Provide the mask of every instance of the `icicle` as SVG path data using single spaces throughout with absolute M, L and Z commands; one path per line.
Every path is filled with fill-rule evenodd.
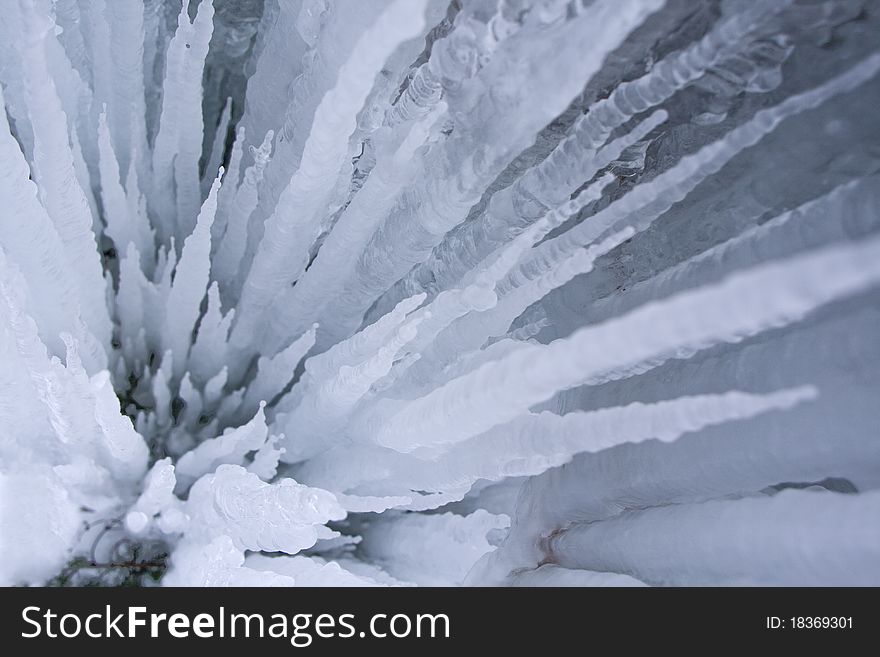
M 239 465 L 243 464 L 245 456 L 250 452 L 261 449 L 266 443 L 268 435 L 268 429 L 265 422 L 264 410 L 265 404 L 261 404 L 255 416 L 246 425 L 233 429 L 227 429 L 221 436 L 204 442 L 185 454 L 178 460 L 176 469 L 178 481 L 185 486 L 190 484 L 203 475 L 215 471 L 218 466 L 225 463 Z
M 317 324 L 288 347 L 271 358 L 262 357 L 258 360 L 256 374 L 248 385 L 246 393 L 242 403 L 242 409 L 246 411 L 262 402 L 269 403 L 277 397 L 292 380 L 298 364 L 314 345 Z
M 174 366 L 173 362 L 174 358 L 173 353 L 169 350 L 162 355 L 161 364 L 151 382 L 152 394 L 155 401 L 155 411 L 157 423 L 161 426 L 166 426 L 170 423 L 171 417 L 171 398 L 170 383 Z
M 106 112 L 102 112 L 99 118 L 98 133 L 98 140 L 100 156 L 101 198 L 107 225 L 105 232 L 113 241 L 118 253 L 126 252 L 131 244 L 141 251 L 150 246 L 141 242 L 137 226 L 138 216 L 129 214 L 130 207 L 120 180 L 119 168 L 110 138 L 110 133 L 107 123 Z
M 239 189 L 239 183 L 243 144 L 245 137 L 244 128 L 239 127 L 230 151 L 229 166 L 223 180 L 223 185 L 218 195 L 218 208 L 212 230 L 212 259 L 214 259 L 222 238 L 227 229 L 228 215 L 229 209 Z
M 880 227 L 880 217 L 870 209 L 880 200 L 880 178 L 872 177 L 850 182 L 821 197 L 751 228 L 737 236 L 612 296 L 597 300 L 586 309 L 584 317 L 590 324 L 616 316 L 653 299 L 663 298 L 701 282 L 718 280 L 730 272 L 803 250 L 846 239 L 856 239 L 866 235 Z M 829 216 L 840 217 L 839 221 L 828 221 Z
M 217 374 L 212 377 L 205 383 L 204 392 L 205 406 L 211 408 L 215 408 L 223 395 L 224 389 L 228 380 L 228 368 L 225 365 Z
M 94 376 L 91 382 L 92 392 L 95 398 L 95 418 L 103 433 L 104 444 L 113 463 L 106 463 L 114 477 L 130 481 L 140 480 L 146 470 L 148 451 L 142 437 L 135 431 L 130 419 L 121 414 L 118 400 L 109 381 L 109 373 L 105 371 Z
M 596 409 L 620 399 L 620 385 L 627 384 L 627 394 L 648 400 L 661 399 L 670 392 L 669 380 L 681 381 L 674 391 L 685 396 L 711 387 L 735 385 L 759 390 L 813 379 L 821 396 L 792 413 L 770 414 L 739 424 L 718 425 L 669 445 L 650 442 L 577 458 L 565 468 L 549 472 L 533 481 L 529 488 L 529 513 L 541 518 L 549 532 L 575 513 L 585 521 L 599 520 L 620 512 L 618 500 L 626 499 L 633 508 L 697 501 L 734 494 L 743 490 L 759 490 L 784 482 L 818 482 L 831 475 L 851 481 L 860 489 L 878 488 L 880 479 L 872 465 L 880 456 L 880 446 L 864 441 L 877 419 L 874 389 L 878 378 L 872 373 L 866 381 L 853 385 L 851 374 L 854 360 L 864 360 L 870 369 L 880 358 L 880 347 L 869 337 L 879 318 L 876 308 L 807 327 L 773 340 L 758 340 L 714 358 L 670 362 L 631 381 L 588 389 Z M 768 373 L 761 368 L 784 349 L 787 364 Z M 844 413 L 848 421 L 842 425 L 835 418 Z M 826 438 L 832 433 L 836 437 L 832 445 Z
M 135 161 L 138 175 L 146 185 L 148 178 L 147 144 L 145 119 L 146 113 L 144 78 L 144 64 L 145 8 L 142 0 L 113 0 L 106 5 L 106 14 L 110 32 L 109 52 L 113 66 L 111 74 L 113 92 L 108 100 L 108 119 L 120 168 L 124 175 L 128 175 L 130 163 Z
M 221 113 L 210 152 L 201 181 L 201 192 L 202 198 L 206 197 L 213 182 L 214 174 L 223 164 L 223 159 L 225 152 L 230 123 L 232 107 L 232 97 L 228 97 Z
M 142 439 L 134 430 L 129 419 L 121 415 L 117 399 L 109 385 L 109 372 L 101 371 L 90 380 L 79 359 L 76 341 L 68 334 L 62 334 L 67 350 L 67 365 L 63 367 L 57 359 L 50 359 L 37 334 L 34 322 L 23 310 L 22 291 L 13 289 L 12 281 L 0 280 L 0 290 L 4 304 L 2 309 L 9 329 L 17 341 L 17 350 L 29 373 L 34 387 L 59 441 L 66 446 L 69 453 L 87 455 L 105 468 L 117 479 L 123 481 L 140 478 L 146 466 L 147 450 Z
M 455 91 L 467 80 L 477 75 L 487 64 L 503 42 L 516 34 L 523 27 L 519 21 L 508 21 L 504 15 L 509 6 L 502 2 L 497 4 L 491 17 L 481 16 L 487 9 L 479 5 L 465 5 L 456 13 L 448 34 L 433 43 L 429 59 L 412 73 L 406 87 L 390 108 L 385 111 L 384 123 L 390 127 L 424 116 L 439 102 L 444 91 Z
M 375 353 L 353 365 L 342 365 L 336 373 L 325 381 L 309 386 L 302 394 L 298 404 L 287 414 L 277 416 L 276 423 L 290 438 L 284 442 L 286 462 L 301 461 L 327 448 L 327 445 L 337 442 L 345 421 L 374 384 L 389 373 L 395 359 L 403 347 L 412 341 L 417 334 L 420 319 L 414 319 L 400 327 Z
M 257 191 L 271 154 L 271 145 L 275 134 L 270 130 L 259 148 L 252 151 L 254 164 L 246 169 L 243 180 L 235 191 L 234 196 L 227 197 L 227 205 L 224 215 L 225 226 L 219 242 L 216 255 L 212 261 L 213 277 L 220 283 L 221 291 L 227 307 L 237 300 L 241 290 L 240 269 L 247 242 L 247 229 L 249 217 L 256 207 L 258 198 Z M 240 149 L 239 139 L 243 141 L 244 132 L 240 132 L 235 147 Z M 237 171 L 230 170 L 228 177 L 235 181 Z M 236 163 L 242 154 L 239 149 Z
M 200 382 L 206 382 L 218 373 L 224 365 L 227 351 L 227 341 L 230 325 L 233 319 L 235 310 L 231 308 L 226 315 L 222 315 L 218 286 L 215 281 L 208 290 L 207 310 L 200 320 L 197 334 L 191 351 L 189 367 L 195 379 Z
M 25 31 L 22 58 L 25 94 L 36 145 L 34 154 L 38 185 L 44 203 L 64 246 L 63 259 L 75 280 L 82 306 L 83 319 L 102 345 L 109 345 L 111 330 L 109 315 L 105 303 L 105 289 L 97 247 L 92 229 L 93 221 L 86 198 L 76 179 L 66 119 L 53 83 L 47 70 L 44 40 L 52 23 L 41 22 L 31 7 L 23 13 Z
M 186 372 L 180 382 L 177 396 L 182 404 L 182 409 L 178 411 L 174 423 L 177 427 L 181 427 L 192 432 L 196 426 L 204 408 L 204 401 L 201 393 L 192 382 L 189 372 Z M 189 448 L 194 441 L 191 435 L 178 437 L 181 440 L 191 444 L 186 447 Z
M 282 293 L 272 307 L 272 320 L 267 338 L 269 351 L 276 350 L 310 325 L 330 302 L 354 264 L 353 259 L 365 248 L 376 229 L 393 208 L 399 194 L 413 178 L 415 171 L 411 164 L 418 150 L 422 147 L 439 115 L 431 114 L 413 127 L 396 151 L 380 161 L 372 171 L 365 184 L 355 196 L 323 243 L 313 263 L 293 288 Z
M 86 199 L 92 219 L 92 231 L 96 238 L 98 242 L 103 233 L 103 229 L 95 195 L 91 185 L 91 176 L 88 165 L 85 160 L 76 129 L 69 132 L 71 142 L 70 144 L 75 174 L 80 187 Z
M 426 290 L 435 292 L 452 284 L 478 263 L 493 247 L 509 239 L 538 219 L 551 208 L 564 207 L 570 196 L 580 184 L 591 179 L 618 157 L 629 147 L 643 139 L 668 118 L 667 111 L 658 110 L 637 125 L 634 129 L 601 148 L 601 144 L 582 145 L 578 143 L 580 119 L 572 129 L 572 134 L 561 142 L 545 160 L 530 169 L 511 186 L 493 195 L 484 214 L 449 233 L 427 261 L 418 267 L 396 287 L 408 290 Z M 544 196 L 540 197 L 530 187 L 533 178 L 544 178 L 546 169 L 567 175 L 564 185 L 545 180 Z M 588 198 L 579 207 L 569 210 L 563 220 L 573 216 L 595 198 Z M 562 164 L 553 159 L 556 154 L 568 159 L 579 158 L 579 162 Z M 432 280 L 430 286 L 423 285 L 422 280 Z
M 309 47 L 301 61 L 301 71 L 290 84 L 289 99 L 282 123 L 276 131 L 275 155 L 268 167 L 260 193 L 260 203 L 249 224 L 247 249 L 243 264 L 246 273 L 263 233 L 263 223 L 276 209 L 279 197 L 300 165 L 305 145 L 315 119 L 317 107 L 337 81 L 338 72 L 349 56 L 364 31 L 376 21 L 376 12 L 370 5 L 363 3 L 316 3 L 311 0 L 302 9 L 300 16 L 313 15 L 322 36 L 316 41 L 302 37 Z M 247 132 L 251 140 L 258 139 L 263 133 Z M 293 45 L 291 37 L 285 36 L 286 44 Z M 263 128 L 276 128 L 276 123 Z M 272 64 L 272 75 L 277 64 Z
M 723 138 L 682 159 L 676 166 L 634 189 L 617 202 L 561 235 L 540 245 L 529 260 L 521 264 L 521 268 L 546 268 L 551 263 L 594 240 L 608 230 L 630 225 L 640 231 L 645 229 L 658 217 L 683 198 L 703 180 L 719 170 L 741 151 L 755 144 L 787 118 L 817 107 L 831 98 L 848 92 L 876 76 L 880 69 L 880 53 L 867 58 L 846 72 L 811 90 L 790 97 L 775 107 L 761 110 L 749 121 L 726 134 Z
M 415 35 L 422 29 L 426 0 L 398 0 L 387 8 L 357 42 L 351 56 L 341 68 L 336 85 L 322 100 L 316 111 L 314 124 L 305 145 L 301 165 L 280 197 L 276 210 L 267 220 L 264 235 L 243 286 L 240 308 L 231 338 L 233 343 L 240 348 L 250 346 L 258 329 L 257 319 L 271 302 L 272 296 L 299 277 L 307 264 L 310 249 L 319 232 L 320 219 L 340 167 L 347 152 L 348 137 L 356 126 L 356 116 L 384 62 L 398 44 Z M 291 212 L 297 213 L 295 218 L 289 217 Z
M 180 260 L 175 271 L 175 277 L 168 296 L 166 317 L 162 338 L 162 349 L 169 349 L 175 354 L 174 373 L 175 378 L 180 378 L 185 370 L 193 331 L 200 313 L 200 307 L 208 286 L 210 267 L 210 230 L 216 208 L 217 193 L 220 187 L 221 169 L 199 214 L 196 226 L 192 234 L 185 240 Z
M 0 21 L 0 73 L 3 84 L 4 104 L 9 119 L 15 127 L 15 132 L 21 144 L 21 148 L 28 162 L 33 162 L 34 139 L 24 95 L 22 75 L 21 52 L 18 45 L 22 30 L 20 11 L 17 3 L 8 7 L 3 21 Z
M 321 384 L 337 374 L 342 367 L 351 367 L 365 360 L 376 352 L 384 344 L 391 334 L 401 326 L 408 315 L 421 305 L 426 295 L 417 295 L 402 301 L 389 313 L 350 338 L 335 345 L 323 353 L 311 357 L 305 363 L 305 377 L 293 391 L 282 399 L 279 405 L 280 409 L 291 408 L 297 395 L 308 386 Z
M 103 106 L 112 104 L 116 92 L 115 87 L 114 73 L 115 61 L 111 54 L 111 42 L 110 29 L 107 17 L 107 0 L 95 0 L 85 4 L 82 8 L 82 25 L 86 32 L 89 49 L 89 58 L 92 63 L 92 82 L 96 104 L 91 110 L 94 118 Z
M 509 61 L 491 63 L 483 72 L 489 89 L 498 84 L 505 85 L 497 94 L 483 88 L 474 105 L 456 117 L 458 125 L 441 148 L 429 151 L 420 168 L 417 181 L 359 257 L 342 294 L 335 295 L 318 320 L 328 333 L 319 333 L 319 348 L 350 335 L 362 321 L 364 313 L 385 290 L 405 275 L 413 265 L 424 260 L 446 232 L 463 221 L 484 190 L 517 153 L 529 145 L 539 130 L 566 106 L 581 89 L 583 84 L 600 66 L 606 53 L 614 49 L 626 35 L 662 4 L 660 0 L 636 3 L 594 4 L 573 20 L 521 40 L 518 48 L 508 52 Z M 537 56 L 545 63 L 539 68 L 518 67 L 513 61 L 534 61 Z M 491 145 L 476 158 L 472 146 L 474 138 Z M 517 85 L 510 85 L 510 70 L 520 70 L 522 77 Z M 593 45 L 586 57 L 580 47 L 584 39 L 589 39 Z M 570 73 L 561 81 L 554 71 L 564 65 Z M 475 79 L 463 92 L 478 84 Z M 324 317 L 334 319 L 328 324 Z
M 203 124 L 201 107 L 202 93 L 201 81 L 206 53 L 213 30 L 213 0 L 200 2 L 195 20 L 191 24 L 188 16 L 189 0 L 184 0 L 178 19 L 178 27 L 168 47 L 159 129 L 155 139 L 152 164 L 154 179 L 151 207 L 155 207 L 159 221 L 157 228 L 160 240 L 165 243 L 172 234 L 181 240 L 190 233 L 199 208 L 199 186 L 198 163 L 202 149 Z M 168 194 L 173 188 L 176 195 L 176 205 Z
M 402 451 L 412 451 L 418 447 L 454 443 L 473 436 L 515 416 L 519 412 L 550 397 L 554 392 L 579 384 L 624 375 L 630 368 L 646 362 L 659 362 L 722 342 L 741 340 L 747 336 L 796 321 L 814 309 L 837 298 L 851 295 L 880 283 L 880 240 L 875 238 L 857 245 L 837 246 L 763 266 L 734 275 L 724 281 L 639 308 L 622 317 L 595 327 L 590 327 L 545 346 L 529 345 L 509 356 L 448 383 L 381 420 L 381 403 L 370 419 L 360 426 L 380 444 Z M 493 380 L 517 381 L 516 372 L 530 372 L 530 377 L 502 390 L 503 399 L 497 395 Z M 439 427 L 437 414 L 443 414 L 442 431 L 431 431 L 431 427 Z
M 478 349 L 492 338 L 499 337 L 507 331 L 513 321 L 525 311 L 527 307 L 543 298 L 550 291 L 560 287 L 579 275 L 591 271 L 595 260 L 623 242 L 632 235 L 632 228 L 612 235 L 606 240 L 590 248 L 575 253 L 568 259 L 561 262 L 552 270 L 533 280 L 526 279 L 517 281 L 514 287 L 498 285 L 496 289 L 500 298 L 497 303 L 483 311 L 464 316 L 438 335 L 415 368 L 410 379 L 420 383 L 427 383 L 433 371 L 443 371 L 457 358 Z M 497 279 L 505 275 L 505 271 L 499 273 Z
M 763 394 L 752 394 L 734 391 L 718 395 L 699 395 L 646 404 L 636 402 L 624 406 L 558 415 L 548 412 L 528 414 L 479 436 L 430 462 L 401 464 L 400 481 L 412 484 L 418 481 L 423 490 L 434 492 L 470 486 L 479 479 L 496 480 L 506 477 L 535 475 L 568 462 L 575 454 L 601 451 L 618 445 L 653 439 L 671 443 L 686 433 L 692 433 L 717 424 L 750 418 L 774 410 L 787 410 L 816 398 L 818 391 L 810 385 Z
M 32 291 L 40 295 L 42 302 L 30 304 L 29 309 L 39 325 L 42 338 L 53 353 L 60 354 L 65 351 L 59 336 L 62 331 L 72 331 L 80 311 L 78 290 L 67 267 L 64 255 L 64 246 L 49 217 L 37 198 L 37 188 L 29 178 L 27 164 L 10 131 L 5 112 L 0 112 L 0 195 L 6 205 L 0 216 L 0 244 L 8 257 L 18 266 Z M 0 89 L 0 103 L 5 98 Z
M 157 77 L 158 64 L 164 65 L 164 52 L 171 35 L 166 34 L 166 29 L 164 15 L 164 3 L 160 0 L 144 0 L 144 36 L 143 65 L 146 99 L 146 110 L 145 119 L 149 143 L 153 144 L 157 133 L 161 109 L 162 87 L 162 80 Z
M 72 65 L 77 71 L 83 80 L 90 81 L 92 73 L 81 26 L 82 17 L 80 8 L 76 0 L 56 0 L 54 5 L 56 23 L 62 28 L 61 34 L 57 35 Z
M 134 534 L 143 534 L 153 521 L 157 514 L 174 509 L 180 504 L 179 500 L 175 497 L 173 491 L 176 483 L 175 468 L 170 459 L 167 457 L 156 462 L 144 478 L 143 489 L 137 500 L 125 516 L 125 527 Z

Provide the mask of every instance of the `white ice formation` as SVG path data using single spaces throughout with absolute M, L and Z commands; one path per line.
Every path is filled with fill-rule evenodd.
M 858 0 L 8 0 L 0 24 L 0 451 L 0 584 L 141 584 L 274 586 L 880 584 L 880 5 Z

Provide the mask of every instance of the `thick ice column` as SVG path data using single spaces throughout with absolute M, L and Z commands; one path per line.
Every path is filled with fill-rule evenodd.
M 880 583 L 880 525 L 865 520 L 880 514 L 880 491 L 851 495 L 827 492 L 786 490 L 772 496 L 679 505 L 625 513 L 613 519 L 587 525 L 575 525 L 547 540 L 549 559 L 563 567 L 625 573 L 652 584 L 679 585 L 784 585 L 795 586 L 829 584 L 860 586 Z

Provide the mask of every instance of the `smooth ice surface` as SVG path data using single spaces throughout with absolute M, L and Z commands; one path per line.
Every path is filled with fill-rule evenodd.
M 880 49 L 880 5 L 862 0 L 307 0 L 13 0 L 0 23 L 0 485 L 0 584 L 146 584 L 242 586 L 442 586 L 880 585 L 878 394 L 880 390 Z

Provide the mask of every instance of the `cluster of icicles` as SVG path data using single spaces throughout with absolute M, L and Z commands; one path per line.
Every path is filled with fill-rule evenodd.
M 0 584 L 154 582 L 173 585 L 433 585 L 880 584 L 880 449 L 877 394 L 880 389 L 880 196 L 878 7 L 858 0 L 363 0 L 264 0 L 11 0 L 0 25 L 0 430 Z

